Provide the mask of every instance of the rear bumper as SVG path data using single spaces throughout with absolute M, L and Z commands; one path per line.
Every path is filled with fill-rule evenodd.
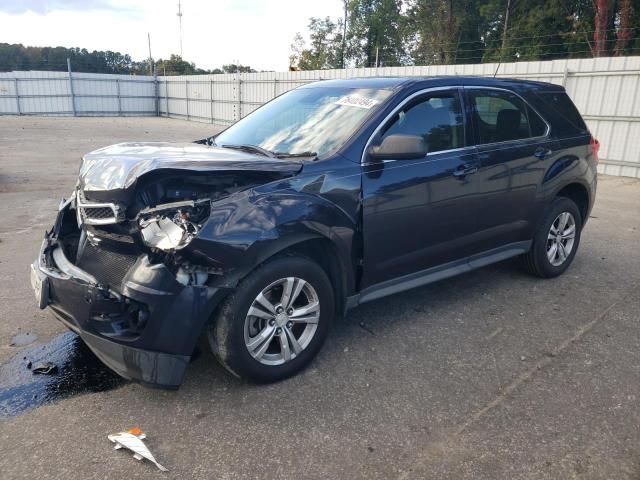
M 102 362 L 123 377 L 150 386 L 175 389 L 180 386 L 199 336 L 212 312 L 226 294 L 227 290 L 203 286 L 184 286 L 176 281 L 175 277 L 164 264 L 151 264 L 147 255 L 141 255 L 125 276 L 119 292 L 98 283 L 92 275 L 76 267 L 66 256 L 57 238 L 57 231 L 61 222 L 58 220 L 52 231 L 46 234 L 37 259 L 31 266 L 32 283 L 41 308 L 49 307 L 58 319 L 79 335 Z M 58 216 L 66 214 L 62 208 Z

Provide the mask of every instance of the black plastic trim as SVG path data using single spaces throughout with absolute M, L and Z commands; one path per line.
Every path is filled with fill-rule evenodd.
M 364 289 L 359 295 L 347 298 L 346 309 L 353 308 L 358 305 L 390 295 L 425 285 L 466 272 L 522 254 L 528 252 L 531 246 L 532 241 L 522 241 L 506 245 L 458 260 L 407 275 L 373 285 Z

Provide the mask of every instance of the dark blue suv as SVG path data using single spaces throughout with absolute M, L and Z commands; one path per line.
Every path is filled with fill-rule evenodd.
M 46 236 L 30 276 L 39 302 L 79 335 L 103 362 L 121 375 L 146 384 L 172 388 L 180 385 L 199 336 L 207 333 L 213 353 L 231 373 L 256 381 L 273 381 L 295 374 L 317 354 L 335 317 L 360 304 L 519 255 L 526 270 L 542 278 L 560 275 L 572 262 L 595 197 L 598 144 L 562 87 L 546 83 L 467 77 L 373 78 L 317 82 L 283 94 L 216 136 L 193 143 L 134 143 L 113 145 L 84 155 L 75 192 L 61 204 L 54 226 Z

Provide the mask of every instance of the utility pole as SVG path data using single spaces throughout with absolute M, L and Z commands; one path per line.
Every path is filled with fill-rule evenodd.
M 183 55 L 183 51 L 182 30 L 182 16 L 183 16 L 181 8 L 181 0 L 179 0 L 178 5 L 178 11 L 177 15 L 179 19 L 179 24 L 180 44 L 180 56 L 182 59 Z
M 500 57 L 502 60 L 507 44 L 507 37 L 508 27 L 510 12 L 511 4 L 511 0 L 507 0 L 507 4 L 506 8 L 504 26 L 503 31 L 502 44 L 501 48 Z
M 153 60 L 151 51 L 151 47 L 150 34 L 148 31 L 148 40 L 149 60 L 149 75 L 153 75 Z

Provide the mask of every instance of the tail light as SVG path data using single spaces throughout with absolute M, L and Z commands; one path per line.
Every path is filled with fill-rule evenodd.
M 592 151 L 593 156 L 595 160 L 595 163 L 598 164 L 599 160 L 599 155 L 600 143 L 596 138 L 592 136 L 591 139 L 590 143 Z

